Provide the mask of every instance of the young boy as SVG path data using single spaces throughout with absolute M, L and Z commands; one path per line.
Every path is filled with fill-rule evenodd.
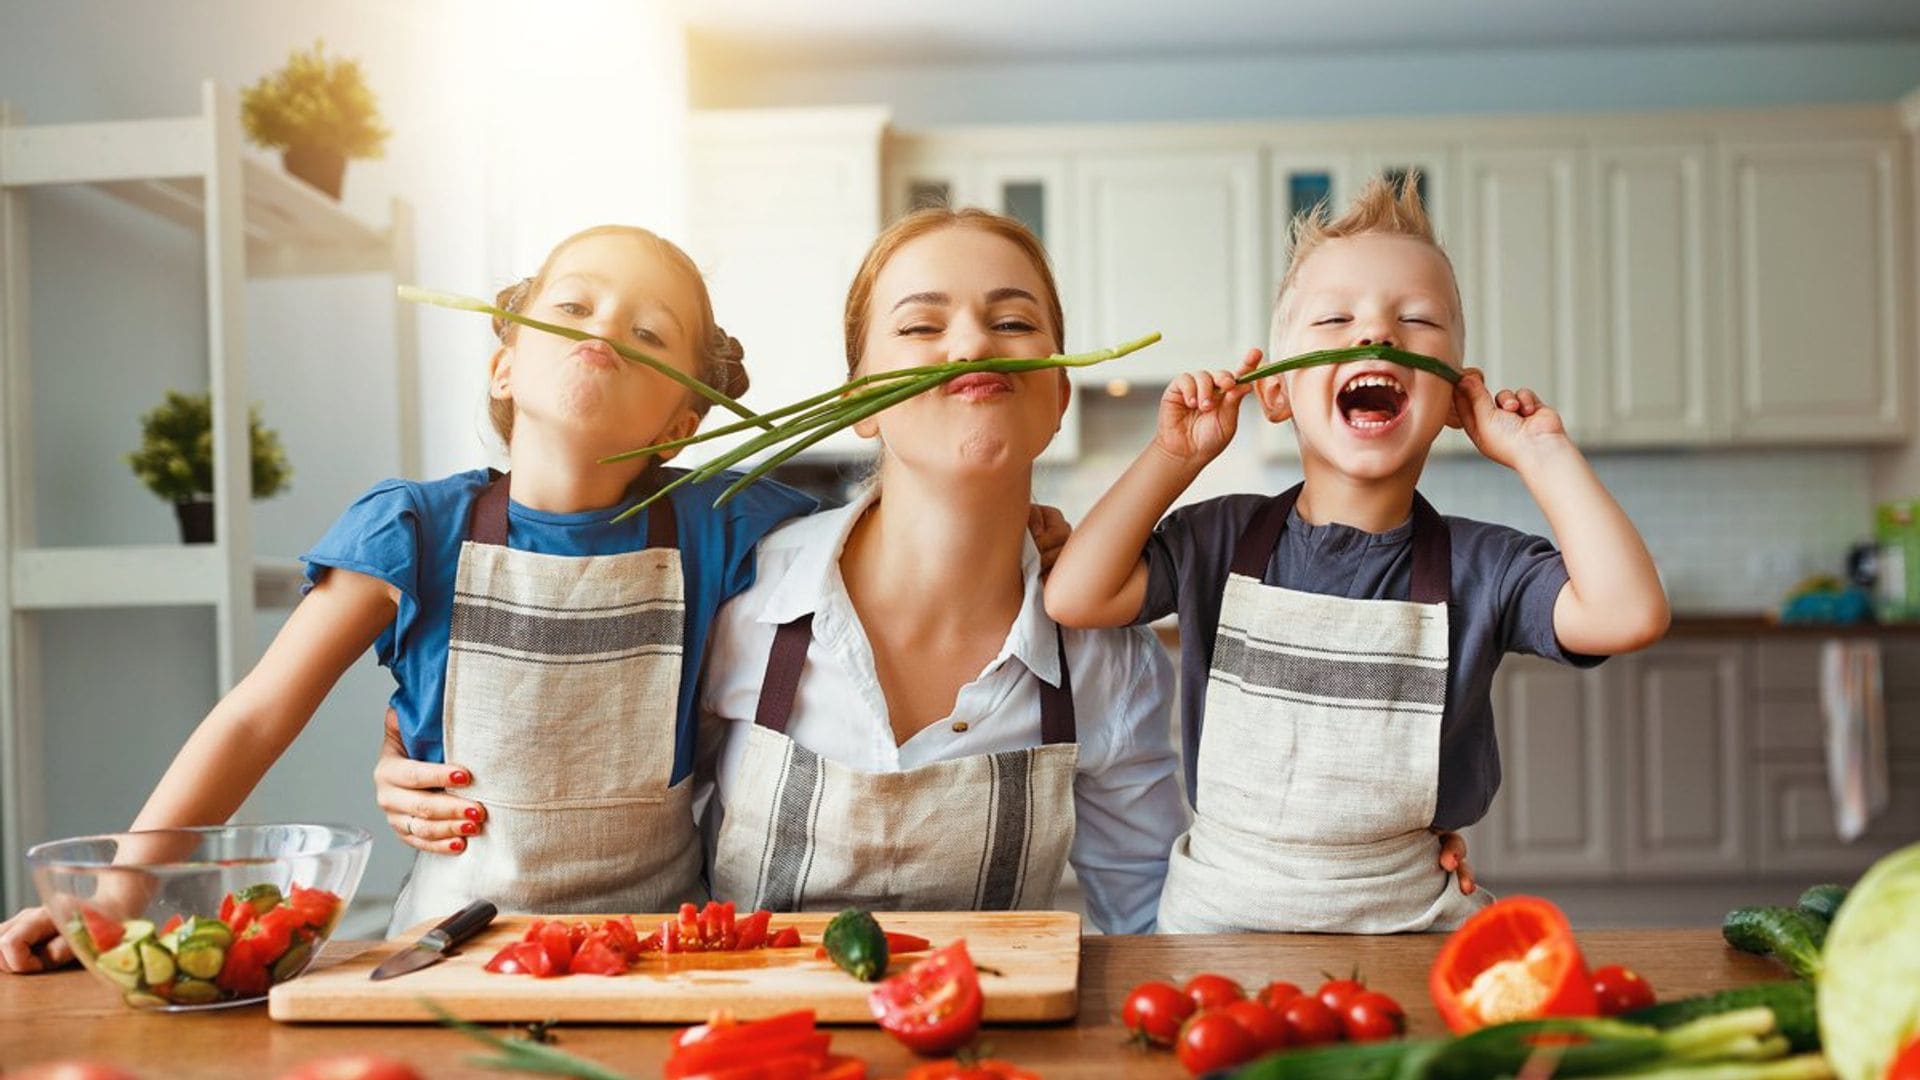
M 1463 829 L 1483 816 L 1501 779 L 1488 689 L 1502 653 L 1518 650 L 1582 666 L 1654 643 L 1668 626 L 1668 604 L 1643 541 L 1566 434 L 1559 415 L 1527 389 L 1490 394 L 1480 372 L 1468 367 L 1458 383 L 1380 359 L 1307 368 L 1239 387 L 1228 370 L 1180 375 L 1162 396 L 1155 438 L 1075 531 L 1045 587 L 1049 614 L 1069 627 L 1111 626 L 1182 613 L 1181 701 L 1188 784 L 1197 818 L 1172 851 L 1158 927 L 1171 932 L 1272 931 L 1389 932 L 1452 928 L 1488 900 L 1456 891 L 1433 857 L 1432 829 Z M 1275 301 L 1271 339 L 1278 355 L 1373 343 L 1425 354 L 1461 367 L 1465 334 L 1457 284 L 1412 183 L 1373 180 L 1337 222 L 1312 214 L 1295 221 L 1291 263 Z M 1441 426 L 1462 426 L 1483 455 L 1518 472 L 1565 548 L 1502 526 L 1437 515 L 1414 489 Z M 1235 434 L 1238 402 L 1252 389 L 1270 422 L 1294 421 L 1305 482 L 1280 496 L 1234 495 L 1194 504 L 1155 522 Z M 1238 373 L 1259 364 L 1253 349 Z

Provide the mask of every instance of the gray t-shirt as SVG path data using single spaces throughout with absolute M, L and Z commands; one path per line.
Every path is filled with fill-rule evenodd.
M 1553 607 L 1568 576 L 1562 557 L 1549 541 L 1505 526 L 1446 516 L 1451 542 L 1450 656 L 1446 704 L 1441 730 L 1435 828 L 1460 829 L 1481 819 L 1499 787 L 1501 775 L 1490 693 L 1493 676 L 1504 653 L 1519 651 L 1589 668 L 1604 659 L 1569 652 L 1560 646 L 1553 628 Z M 1239 537 L 1268 496 L 1234 494 L 1179 508 L 1161 522 L 1147 543 L 1148 585 L 1140 623 L 1178 611 L 1181 629 L 1179 702 L 1188 793 L 1194 793 L 1205 697 L 1224 586 Z M 1354 599 L 1408 599 L 1411 587 L 1411 520 L 1380 534 L 1340 524 L 1310 525 L 1293 512 L 1265 571 L 1264 584 Z

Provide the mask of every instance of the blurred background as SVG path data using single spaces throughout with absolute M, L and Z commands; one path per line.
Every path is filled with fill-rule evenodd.
M 287 617 L 301 553 L 362 490 L 385 475 L 437 476 L 499 459 L 482 415 L 489 328 L 474 315 L 397 307 L 395 280 L 490 298 L 572 230 L 608 220 L 641 223 L 681 242 L 707 270 L 720 320 L 746 344 L 755 407 L 784 403 L 842 378 L 839 317 L 847 280 L 878 228 L 920 203 L 979 204 L 1021 216 L 1047 241 L 1064 295 L 1070 351 L 1163 331 L 1163 346 L 1079 377 L 1074 407 L 1041 472 L 1039 496 L 1078 517 L 1145 441 L 1167 375 L 1262 347 L 1289 216 L 1376 174 L 1418 170 L 1468 305 L 1469 355 L 1503 385 L 1530 385 L 1562 410 L 1659 560 L 1679 618 L 1667 644 L 1584 675 L 1515 659 L 1497 687 L 1507 782 L 1493 813 L 1470 837 L 1473 859 L 1497 890 L 1548 886 L 1587 924 L 1710 921 L 1764 883 L 1781 891 L 1852 874 L 1920 826 L 1920 450 L 1913 441 L 1920 354 L 1915 295 L 1920 8 L 1904 0 L 1486 0 L 1436 5 L 1407 0 L 904 4 L 880 0 L 508 3 L 504 0 L 0 0 L 0 180 L 5 182 L 1 596 L 6 602 L 0 881 L 10 907 L 25 899 L 20 853 L 36 840 L 124 826 L 192 727 Z M 288 491 L 224 515 L 214 543 L 185 545 L 176 511 L 127 466 L 165 392 L 213 386 L 229 404 L 255 402 L 293 472 Z M 387 677 L 369 658 L 354 670 L 240 817 L 358 821 L 379 836 L 362 906 L 391 898 L 408 859 L 370 800 Z M 325 58 L 357 60 L 381 154 L 348 161 L 338 198 L 321 194 L 241 119 L 241 94 L 323 40 Z M 1518 480 L 1456 440 L 1439 447 L 1422 488 L 1444 511 L 1546 531 Z M 1284 428 L 1247 432 L 1188 495 L 1283 488 L 1299 474 Z M 863 447 L 833 440 L 782 474 L 833 499 L 861 469 Z

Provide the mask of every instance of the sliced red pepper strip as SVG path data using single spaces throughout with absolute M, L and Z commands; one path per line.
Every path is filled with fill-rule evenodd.
M 1565 915 L 1550 902 L 1535 897 L 1509 896 L 1474 914 L 1446 940 L 1430 972 L 1429 989 L 1436 1006 L 1451 1030 L 1461 1034 L 1495 1022 L 1552 1017 L 1588 1017 L 1597 1015 L 1597 1003 L 1588 969 Z
M 914 935 L 886 931 L 884 933 L 888 946 L 889 955 L 895 955 L 925 951 L 931 947 L 931 940 Z

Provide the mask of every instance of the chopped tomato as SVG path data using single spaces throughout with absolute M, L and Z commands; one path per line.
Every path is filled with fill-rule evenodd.
M 798 947 L 802 944 L 801 935 L 796 927 L 785 927 L 774 933 L 767 943 L 767 948 L 789 948 Z
M 825 1063 L 812 1074 L 811 1080 L 866 1080 L 868 1071 L 866 1061 L 850 1055 L 829 1055 Z
M 563 975 L 568 973 L 575 944 L 570 928 L 564 923 L 547 923 L 540 927 L 535 943 L 547 952 L 553 974 Z
M 299 915 L 301 924 L 314 929 L 324 929 L 331 924 L 340 907 L 340 899 L 336 894 L 324 889 L 302 887 L 296 884 L 290 887 L 286 903 Z
M 925 951 L 931 947 L 930 940 L 920 936 L 893 932 L 884 932 L 888 947 L 889 956 Z
M 170 933 L 183 924 L 184 918 L 180 914 L 176 913 L 169 918 L 160 928 L 159 933 L 163 935 Z
M 1885 1080 L 1920 1080 L 1920 1035 L 1915 1035 L 1905 1046 L 1898 1056 L 1889 1063 Z
M 971 1040 L 978 1029 L 983 1013 L 983 1000 L 975 967 L 963 941 L 956 941 L 916 962 L 906 971 L 880 982 L 869 995 L 869 1004 L 880 1026 L 914 1052 L 930 1056 L 950 1053 Z
M 104 952 L 118 946 L 124 938 L 125 931 L 122 924 L 89 906 L 83 904 L 80 909 L 83 922 L 88 936 L 96 952 Z
M 1460 1034 L 1489 1024 L 1546 1017 L 1589 1017 L 1597 1014 L 1593 983 L 1565 915 L 1548 901 L 1530 896 L 1507 897 L 1474 914 L 1446 940 L 1431 970 L 1429 984 L 1433 1000 L 1451 1030 Z
M 907 1075 L 906 1080 L 1041 1080 L 1037 1074 L 1000 1059 L 984 1058 L 968 1063 L 952 1059 L 916 1065 Z
M 574 974 L 620 975 L 627 971 L 629 964 L 628 956 L 614 945 L 608 937 L 597 932 L 588 937 L 571 959 L 569 970 Z
M 247 931 L 246 936 L 254 941 L 257 954 L 270 963 L 285 954 L 292 944 L 294 931 L 301 927 L 300 916 L 290 907 L 282 906 L 271 909 L 257 917 Z

